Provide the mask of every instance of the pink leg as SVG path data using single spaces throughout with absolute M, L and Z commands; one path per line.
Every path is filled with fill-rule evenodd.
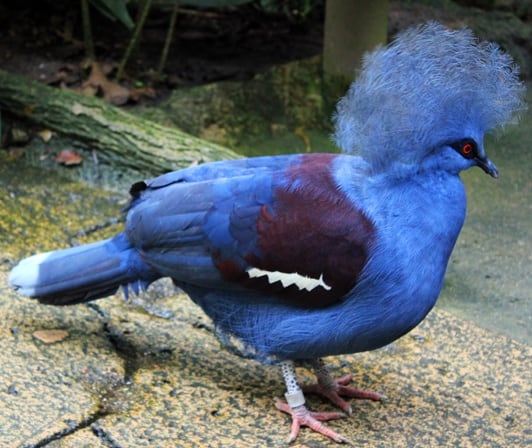
M 332 403 L 336 405 L 349 415 L 351 415 L 352 411 L 351 407 L 342 397 L 361 399 L 367 399 L 375 401 L 379 401 L 386 397 L 378 393 L 357 389 L 348 385 L 352 380 L 352 375 L 349 374 L 337 379 L 332 378 L 323 360 L 318 358 L 311 363 L 315 371 L 318 380 L 317 384 L 306 385 L 301 388 L 306 393 L 311 393 L 320 395 L 329 399 Z
M 348 442 L 348 439 L 340 435 L 326 426 L 322 422 L 345 417 L 345 414 L 338 412 L 311 412 L 303 405 L 293 408 L 279 399 L 276 399 L 275 404 L 276 408 L 291 415 L 292 419 L 291 432 L 288 441 L 289 444 L 296 439 L 301 426 L 306 426 L 315 431 L 339 443 Z
M 301 426 L 306 426 L 315 431 L 339 443 L 348 442 L 348 439 L 340 435 L 326 426 L 321 422 L 345 417 L 345 414 L 338 412 L 311 412 L 304 406 L 305 400 L 303 393 L 297 382 L 294 366 L 291 361 L 281 363 L 283 374 L 287 388 L 287 392 L 285 395 L 287 403 L 277 399 L 275 403 L 276 408 L 291 415 L 292 419 L 291 431 L 288 441 L 290 443 L 296 439 Z

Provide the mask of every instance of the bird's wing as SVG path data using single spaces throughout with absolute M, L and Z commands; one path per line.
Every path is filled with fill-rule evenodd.
M 338 188 L 332 173 L 334 158 L 350 156 L 310 154 L 277 158 L 263 158 L 262 164 L 252 158 L 252 167 L 241 161 L 218 165 L 222 174 L 219 178 L 210 170 L 202 181 L 200 172 L 186 174 L 188 179 L 170 182 L 168 177 L 145 188 L 128 214 L 127 231 L 146 261 L 165 275 L 169 275 L 178 283 L 221 289 L 251 289 L 268 295 L 281 297 L 288 302 L 309 307 L 325 306 L 340 300 L 356 283 L 367 260 L 369 247 L 374 237 L 374 229 L 370 221 Z M 173 173 L 174 180 L 183 177 Z

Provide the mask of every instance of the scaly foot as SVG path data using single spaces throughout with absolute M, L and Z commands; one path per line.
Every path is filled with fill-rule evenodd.
M 327 378 L 324 382 L 322 377 L 318 376 L 318 383 L 310 385 L 305 385 L 301 386 L 304 393 L 310 393 L 319 395 L 328 399 L 334 404 L 340 408 L 350 416 L 352 412 L 351 406 L 342 397 L 361 399 L 366 399 L 374 401 L 379 401 L 386 397 L 376 392 L 363 390 L 348 386 L 348 385 L 352 380 L 352 374 L 348 374 L 338 379 Z
M 349 442 L 349 440 L 327 427 L 321 422 L 335 419 L 344 418 L 345 414 L 338 412 L 311 412 L 303 405 L 293 408 L 279 399 L 275 399 L 275 404 L 276 408 L 286 413 L 291 415 L 292 419 L 291 432 L 288 441 L 289 444 L 296 439 L 301 426 L 306 426 L 315 431 L 339 443 L 344 443 Z

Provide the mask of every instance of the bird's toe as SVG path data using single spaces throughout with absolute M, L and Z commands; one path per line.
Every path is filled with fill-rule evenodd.
M 290 435 L 288 439 L 289 444 L 297 438 L 301 426 L 305 426 L 333 440 L 338 443 L 346 443 L 350 441 L 346 438 L 324 425 L 322 422 L 345 417 L 345 414 L 340 412 L 311 412 L 304 405 L 292 408 L 286 403 L 276 398 L 275 404 L 276 408 L 292 416 L 292 422 Z
M 350 416 L 352 413 L 352 409 L 349 403 L 343 398 L 365 399 L 375 401 L 379 401 L 384 400 L 385 396 L 376 392 L 359 389 L 348 385 L 352 380 L 352 375 L 349 374 L 337 379 L 332 379 L 326 382 L 320 382 L 313 384 L 301 386 L 304 393 L 309 393 L 319 395 L 326 398 Z

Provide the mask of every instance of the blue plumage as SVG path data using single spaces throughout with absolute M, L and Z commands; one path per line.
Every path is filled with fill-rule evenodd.
M 278 403 L 276 407 L 291 414 L 294 420 L 341 442 L 346 439 L 319 424 L 305 408 L 303 395 L 295 380 L 291 360 L 315 360 L 323 356 L 371 350 L 389 343 L 415 327 L 432 308 L 441 289 L 447 263 L 465 218 L 466 198 L 459 172 L 475 165 L 497 178 L 497 167 L 487 158 L 483 145 L 484 133 L 512 121 L 523 108 L 524 91 L 510 58 L 492 44 L 477 42 L 468 30 L 448 30 L 433 22 L 402 33 L 391 45 L 376 50 L 365 58 L 361 74 L 337 107 L 335 136 L 340 147 L 352 155 L 312 154 L 253 158 L 207 164 L 171 173 L 133 185 L 124 232 L 109 241 L 35 256 L 22 261 L 10 274 L 9 282 L 22 293 L 50 304 L 78 303 L 114 293 L 121 286 L 132 284 L 144 287 L 159 277 L 171 277 L 212 319 L 221 331 L 240 340 L 259 360 L 281 362 L 288 388 L 287 403 Z M 319 361 L 313 361 L 320 389 L 346 412 L 349 408 L 339 392 L 379 400 L 379 395 L 358 391 L 330 378 Z
M 336 117 L 336 142 L 345 151 L 358 153 L 371 163 L 373 169 L 386 169 L 394 163 L 416 164 L 423 160 L 430 151 L 445 143 L 468 136 L 480 143 L 485 132 L 501 127 L 516 118 L 516 111 L 523 109 L 524 86 L 517 81 L 518 72 L 509 55 L 502 52 L 496 44 L 477 41 L 469 29 L 449 30 L 435 22 L 405 30 L 386 49 L 378 49 L 365 56 L 360 74 L 338 106 Z

